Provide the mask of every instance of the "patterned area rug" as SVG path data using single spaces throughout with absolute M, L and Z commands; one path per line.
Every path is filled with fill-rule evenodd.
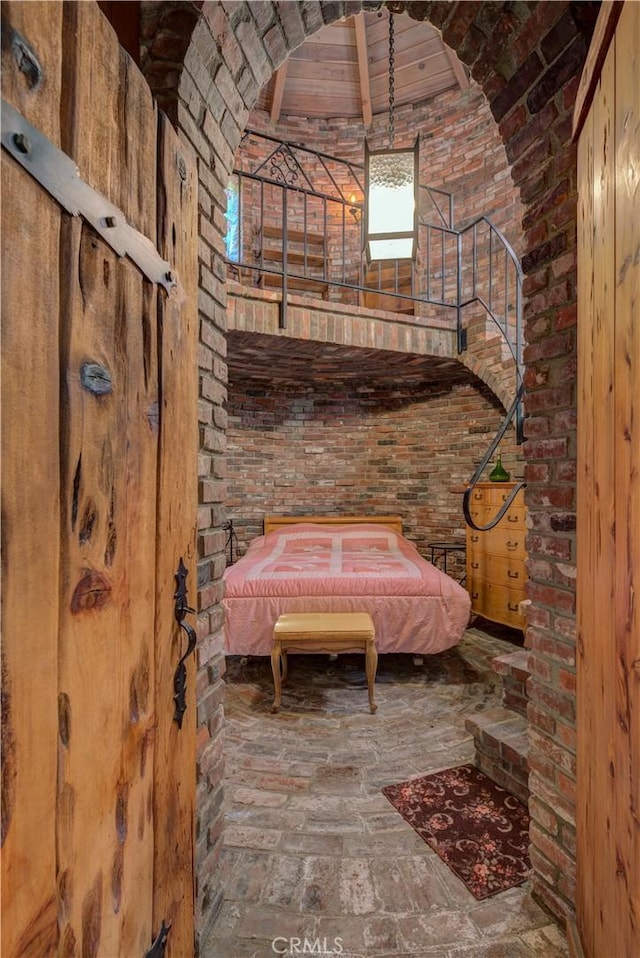
M 477 900 L 481 900 L 524 882 L 528 876 L 530 865 L 528 854 L 529 838 L 529 814 L 524 804 L 488 778 L 473 765 L 463 765 L 419 778 L 384 787 L 382 791 L 403 817 L 464 883 Z

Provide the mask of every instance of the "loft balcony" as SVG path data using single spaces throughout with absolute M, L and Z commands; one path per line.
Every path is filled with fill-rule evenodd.
M 493 331 L 497 330 L 506 343 L 515 364 L 519 385 L 522 365 L 522 271 L 516 255 L 501 231 L 485 216 L 457 225 L 455 221 L 453 195 L 441 189 L 419 185 L 418 250 L 416 260 L 391 260 L 368 263 L 364 257 L 363 213 L 364 165 L 350 162 L 248 129 L 244 135 L 238 155 L 240 159 L 227 190 L 227 275 L 245 285 L 281 291 L 280 326 L 286 327 L 287 300 L 289 292 L 344 304 L 394 312 L 427 327 L 434 320 L 441 329 L 444 322 L 456 332 L 459 353 L 467 347 L 468 318 L 474 308 L 483 310 Z

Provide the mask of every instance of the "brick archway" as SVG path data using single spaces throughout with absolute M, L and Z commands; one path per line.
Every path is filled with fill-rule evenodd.
M 576 159 L 571 139 L 571 118 L 576 89 L 599 4 L 562 2 L 537 4 L 409 2 L 393 4 L 393 10 L 431 21 L 483 89 L 501 135 L 524 208 L 525 338 L 527 437 L 525 447 L 528 508 L 532 525 L 528 539 L 531 610 L 526 640 L 532 652 L 530 681 L 532 856 L 534 893 L 560 918 L 573 910 L 575 871 L 573 816 L 575 785 L 574 663 L 575 659 L 575 309 Z M 221 895 L 218 862 L 221 827 L 222 747 L 220 739 L 223 655 L 220 577 L 223 567 L 225 393 L 226 385 L 225 346 L 224 189 L 243 128 L 261 86 L 305 38 L 345 14 L 345 3 L 227 4 L 208 2 L 148 2 L 143 5 L 142 66 L 159 103 L 197 151 L 200 175 L 201 447 L 200 514 L 200 696 L 199 719 L 198 908 L 203 931 L 214 914 Z M 349 3 L 348 14 L 381 7 L 378 2 Z

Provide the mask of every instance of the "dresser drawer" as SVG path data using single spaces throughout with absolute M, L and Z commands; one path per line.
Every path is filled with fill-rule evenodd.
M 467 582 L 472 605 L 472 610 L 488 619 L 518 628 L 525 628 L 525 618 L 518 612 L 519 604 L 525 597 L 524 584 L 518 589 L 512 589 L 502 585 L 472 576 Z
M 489 619 L 516 628 L 525 629 L 525 617 L 519 614 L 519 604 L 525 597 L 526 570 L 525 566 L 526 508 L 524 501 L 524 492 L 521 488 L 497 525 L 487 531 L 479 531 L 467 526 L 467 587 L 471 596 L 473 612 Z M 513 492 L 514 482 L 500 483 L 483 482 L 476 485 L 471 493 L 469 507 L 472 519 L 480 526 L 486 526 L 492 521 Z
M 496 528 L 507 528 L 525 531 L 526 527 L 526 509 L 522 506 L 514 506 L 512 505 L 507 512 L 501 519 Z M 476 504 L 470 508 L 470 514 L 475 523 L 481 526 L 486 526 L 497 514 L 500 508 L 499 504 Z
M 524 557 L 495 555 L 487 553 L 474 553 L 468 559 L 468 575 L 486 580 L 516 589 L 523 589 L 526 578 L 526 573 Z
M 501 555 L 506 557 L 525 558 L 525 530 L 507 527 L 506 518 L 493 529 L 487 532 L 479 532 L 472 529 L 468 529 L 467 554 L 468 558 L 479 552 L 486 554 Z
M 474 488 L 469 503 L 470 507 L 487 505 L 496 506 L 500 506 L 508 499 L 513 487 L 513 484 L 506 485 L 502 483 L 478 483 Z M 524 494 L 522 488 L 513 499 L 512 507 L 524 507 Z

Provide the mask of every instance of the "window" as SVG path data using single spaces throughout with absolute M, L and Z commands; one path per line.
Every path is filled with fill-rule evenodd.
M 232 176 L 226 188 L 225 192 L 227 200 L 227 210 L 225 214 L 227 222 L 227 230 L 225 239 L 226 253 L 227 259 L 231 262 L 239 262 L 240 258 L 240 233 L 239 210 L 239 182 L 237 176 Z

